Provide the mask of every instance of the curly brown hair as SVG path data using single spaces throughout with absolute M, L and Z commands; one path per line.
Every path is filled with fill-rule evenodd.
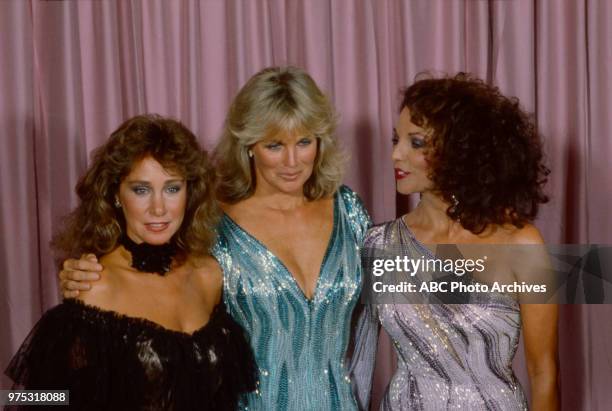
M 432 138 L 425 153 L 431 168 L 430 177 L 437 192 L 451 205 L 447 210 L 447 215 L 475 234 L 481 233 L 491 224 L 511 224 L 520 228 L 537 216 L 539 204 L 549 201 L 543 190 L 550 170 L 544 165 L 541 139 L 532 118 L 522 110 L 517 99 L 505 97 L 498 89 L 468 74 L 460 73 L 453 77 L 436 79 L 430 78 L 419 80 L 403 91 L 403 100 L 399 109 L 408 108 L 413 123 L 429 131 Z
M 52 244 L 59 259 L 78 256 L 84 253 L 93 253 L 99 256 L 110 252 L 118 245 L 118 241 L 126 226 L 122 211 L 113 205 L 120 183 L 130 172 L 135 163 L 150 155 L 166 169 L 183 176 L 187 183 L 187 202 L 183 222 L 173 237 L 178 249 L 177 262 L 182 262 L 188 255 L 203 256 L 208 254 L 215 237 L 215 228 L 220 214 L 214 195 L 216 188 L 215 173 L 206 153 L 200 146 L 192 132 L 176 120 L 150 114 L 136 116 L 129 119 L 113 132 L 106 143 L 94 151 L 91 165 L 78 182 L 76 189 L 80 202 L 76 209 L 65 217 L 63 230 L 55 235 Z

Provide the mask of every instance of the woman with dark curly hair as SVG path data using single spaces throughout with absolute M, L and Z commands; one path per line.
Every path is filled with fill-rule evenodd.
M 214 199 L 215 175 L 205 152 L 199 146 L 194 135 L 179 122 L 152 115 L 135 116 L 123 123 L 95 153 L 92 164 L 76 187 L 81 202 L 66 220 L 65 228 L 54 239 L 54 246 L 62 258 L 91 253 L 104 266 L 98 286 L 74 300 L 68 300 L 46 312 L 27 338 L 6 371 L 18 387 L 29 389 L 69 389 L 70 409 L 107 410 L 234 410 L 240 394 L 255 389 L 255 363 L 243 330 L 226 312 L 221 300 L 223 279 L 220 267 L 210 254 L 219 213 Z
M 413 258 L 438 259 L 431 249 L 436 244 L 453 244 L 459 249 L 471 246 L 504 245 L 486 263 L 487 268 L 474 283 L 488 283 L 501 278 L 529 282 L 525 259 L 506 256 L 505 250 L 525 244 L 540 245 L 544 242 L 538 230 L 530 223 L 536 216 L 540 204 L 548 201 L 542 190 L 549 170 L 543 165 L 541 143 L 534 124 L 520 108 L 517 100 L 504 97 L 497 89 L 467 75 L 460 74 L 452 78 L 419 80 L 404 91 L 398 122 L 393 135 L 393 159 L 398 193 L 421 193 L 418 207 L 397 220 L 376 226 L 368 231 L 363 245 L 366 250 L 392 250 Z M 367 408 L 378 325 L 382 325 L 393 339 L 398 359 L 398 366 L 380 407 L 384 410 L 527 410 L 526 398 L 511 368 L 522 325 L 531 391 L 531 408 L 535 410 L 557 410 L 557 305 L 520 304 L 516 294 L 489 292 L 483 296 L 471 295 L 469 304 L 385 304 L 365 306 L 357 330 L 358 337 L 352 367 L 362 407 Z

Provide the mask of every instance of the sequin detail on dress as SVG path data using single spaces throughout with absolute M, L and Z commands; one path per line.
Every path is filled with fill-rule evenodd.
M 491 294 L 482 304 L 387 304 L 360 306 L 362 313 L 358 322 L 356 346 L 351 368 L 360 400 L 364 404 L 368 403 L 379 325 L 383 326 L 392 339 L 398 358 L 398 367 L 387 389 L 380 408 L 385 411 L 414 410 L 431 411 L 454 410 L 522 411 L 527 409 L 527 403 L 521 387 L 514 375 L 511 366 L 518 344 L 520 332 L 520 312 L 518 303 L 506 294 Z M 418 257 L 429 251 L 417 241 L 403 221 L 399 219 L 372 228 L 365 237 L 364 246 L 379 249 L 389 246 L 400 246 L 404 255 Z
M 334 197 L 334 225 L 313 298 L 307 299 L 291 275 L 278 259 L 260 242 L 246 232 L 226 215 L 221 222 L 218 241 L 214 253 L 224 272 L 224 300 L 230 313 L 249 335 L 259 370 L 259 383 L 257 391 L 244 397 L 243 408 L 251 410 L 355 410 L 356 406 L 344 362 L 349 336 L 351 315 L 361 289 L 360 244 L 370 223 L 369 216 L 356 194 L 346 187 L 341 187 Z

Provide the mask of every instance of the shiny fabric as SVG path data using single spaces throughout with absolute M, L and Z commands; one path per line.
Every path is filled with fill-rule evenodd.
M 610 213 L 612 178 L 611 68 L 612 54 L 612 1 L 485 1 L 463 0 L 390 1 L 285 0 L 79 1 L 0 0 L 0 117 L 0 185 L 3 191 L 0 215 L 0 267 L 0 363 L 6 364 L 40 314 L 58 302 L 57 269 L 49 243 L 62 221 L 56 217 L 66 214 L 78 201 L 73 189 L 88 164 L 89 154 L 129 115 L 146 112 L 177 118 L 194 131 L 204 147 L 214 147 L 233 96 L 252 74 L 266 66 L 293 63 L 307 69 L 341 115 L 337 133 L 351 158 L 345 180 L 364 198 L 376 222 L 396 217 L 396 193 L 390 156 L 400 88 L 407 86 L 424 70 L 440 74 L 465 71 L 493 81 L 506 95 L 517 96 L 525 109 L 533 112 L 545 141 L 547 163 L 552 169 L 546 191 L 555 202 L 542 208 L 537 224 L 548 243 L 612 243 L 612 219 Z M 565 388 L 560 393 L 565 410 L 609 411 L 612 395 L 607 382 L 612 379 L 612 320 L 612 305 L 568 305 L 560 309 L 560 376 Z M 385 351 L 376 373 L 384 381 L 391 375 Z M 515 363 L 517 375 L 526 375 L 523 363 Z
M 156 273 L 164 277 L 171 269 L 174 257 L 177 251 L 174 241 L 159 245 L 155 245 L 144 242 L 137 244 L 128 237 L 126 232 L 120 238 L 119 242 L 124 248 L 130 252 L 131 256 L 131 266 L 140 272 L 149 273 Z
M 200 411 L 207 410 L 235 410 L 240 393 L 254 389 L 256 380 L 253 356 L 242 330 L 220 304 L 215 308 L 208 323 L 191 334 L 170 330 L 148 320 L 126 316 L 87 305 L 77 300 L 67 300 L 45 313 L 26 339 L 5 372 L 15 383 L 13 388 L 70 390 L 69 406 L 59 408 L 73 410 L 148 410 Z M 26 406 L 15 406 L 6 409 L 31 409 Z
M 520 314 L 518 302 L 506 294 L 491 293 L 478 303 L 470 304 L 385 304 L 361 306 L 362 313 L 357 326 L 357 341 L 351 369 L 361 404 L 368 404 L 371 378 L 379 324 L 383 326 L 392 339 L 398 358 L 398 367 L 387 389 L 380 408 L 385 411 L 408 410 L 436 411 L 441 410 L 493 410 L 498 411 L 527 410 L 527 405 L 523 392 L 512 371 L 511 364 L 518 345 L 520 330 Z M 364 241 L 364 249 L 379 249 L 400 244 L 403 254 L 416 257 L 423 255 L 434 258 L 430 251 L 416 240 L 402 219 L 374 227 L 368 232 Z
M 361 288 L 360 244 L 370 223 L 369 216 L 356 194 L 346 187 L 341 187 L 334 197 L 334 219 L 333 230 L 323 262 L 313 298 L 307 299 L 286 267 L 260 242 L 245 231 L 226 215 L 220 224 L 219 237 L 214 253 L 224 271 L 224 299 L 230 313 L 249 335 L 259 370 L 259 384 L 256 392 L 248 394 L 244 399 L 243 408 L 250 410 L 355 410 L 356 406 L 344 362 L 349 335 L 351 316 Z

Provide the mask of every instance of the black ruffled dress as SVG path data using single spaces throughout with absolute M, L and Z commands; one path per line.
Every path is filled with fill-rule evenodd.
M 169 330 L 153 322 L 99 309 L 76 300 L 68 300 L 46 312 L 28 336 L 7 368 L 6 373 L 15 383 L 14 388 L 39 389 L 70 389 L 70 407 L 59 408 L 75 410 L 236 410 L 240 394 L 256 389 L 256 368 L 252 352 L 242 329 L 227 313 L 222 303 L 217 306 L 207 324 L 192 334 Z

